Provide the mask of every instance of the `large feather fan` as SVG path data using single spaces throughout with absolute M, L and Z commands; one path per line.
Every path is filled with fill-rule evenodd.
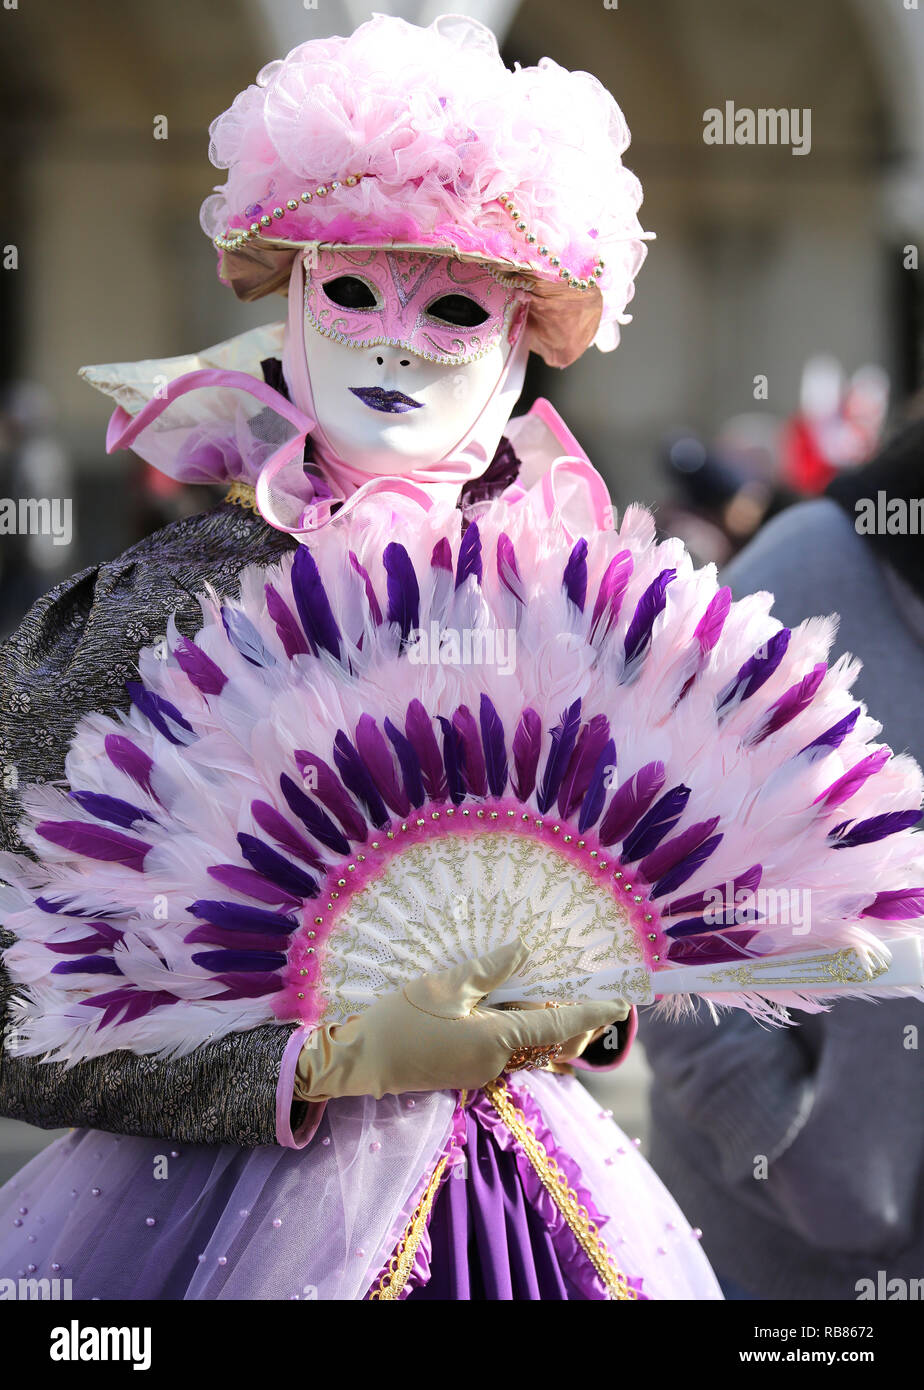
M 66 760 L 66 788 L 27 788 L 23 836 L 38 857 L 3 855 L 0 906 L 16 938 L 5 959 L 19 992 L 20 1049 L 74 1061 L 114 1049 L 180 1054 L 211 1038 L 274 1020 L 313 1023 L 362 1010 L 384 989 L 520 937 L 532 947 L 528 966 L 490 1001 L 621 997 L 641 1003 L 705 997 L 776 1021 L 840 995 L 920 994 L 924 869 L 918 823 L 923 781 L 916 763 L 874 742 L 881 728 L 848 693 L 858 664 L 846 658 L 825 667 L 835 621 L 813 618 L 791 632 L 770 616 L 768 593 L 732 603 L 710 567 L 696 571 L 679 542 L 656 543 L 650 514 L 632 507 L 619 528 L 573 542 L 556 520 L 542 522 L 526 507 L 494 501 L 468 522 L 448 507 L 405 518 L 376 504 L 320 531 L 275 569 L 245 571 L 239 598 L 202 596 L 203 626 L 193 641 L 171 630 L 142 655 L 130 713 L 83 719 Z

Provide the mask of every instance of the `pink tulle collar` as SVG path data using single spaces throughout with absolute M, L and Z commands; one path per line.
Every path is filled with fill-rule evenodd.
M 133 413 L 120 403 L 110 419 L 106 440 L 107 452 L 129 447 L 158 470 L 181 481 L 217 484 L 241 482 L 254 487 L 257 507 L 270 525 L 303 540 L 338 516 L 344 516 L 371 500 L 425 513 L 451 495 L 457 501 L 465 479 L 453 473 L 450 480 L 437 469 L 429 476 L 376 477 L 351 488 L 348 479 L 305 475 L 303 464 L 305 445 L 317 426 L 312 416 L 250 371 L 215 366 L 201 366 L 173 377 Z M 557 515 L 572 536 L 614 528 L 613 512 L 606 485 L 550 402 L 540 397 L 525 415 L 509 419 L 503 429 L 522 464 L 517 479 L 502 494 L 506 500 L 534 506 L 542 516 Z M 470 477 L 480 476 L 491 462 L 469 454 Z

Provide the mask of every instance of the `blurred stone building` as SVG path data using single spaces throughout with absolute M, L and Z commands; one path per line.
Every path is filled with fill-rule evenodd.
M 645 184 L 644 225 L 658 234 L 639 280 L 632 323 L 615 355 L 591 353 L 569 373 L 534 370 L 529 387 L 552 395 L 615 488 L 618 501 L 659 496 L 652 465 L 657 440 L 678 422 L 710 434 L 729 416 L 754 409 L 753 378 L 766 375 L 769 397 L 758 409 L 781 415 L 795 405 L 802 363 L 811 351 L 832 350 L 849 369 L 871 360 L 888 368 L 900 396 L 918 382 L 922 273 L 904 269 L 902 252 L 924 229 L 924 11 L 889 0 L 696 0 L 555 3 L 551 0 L 485 0 L 466 9 L 496 27 L 508 61 L 534 62 L 543 55 L 593 72 L 617 95 L 635 137 L 626 160 Z M 307 37 L 347 31 L 375 9 L 392 8 L 423 24 L 445 7 L 439 3 L 368 6 L 341 0 L 230 0 L 83 0 L 48 0 L 0 12 L 0 172 L 3 182 L 2 245 L 16 247 L 18 266 L 0 274 L 0 378 L 37 380 L 53 394 L 62 435 L 93 508 L 84 507 L 74 549 L 79 560 L 120 546 L 117 480 L 128 467 L 125 455 L 105 459 L 102 444 L 107 406 L 75 376 L 81 363 L 175 354 L 212 342 L 278 313 L 278 301 L 242 307 L 215 280 L 213 254 L 196 221 L 199 203 L 220 176 L 207 164 L 207 124 L 266 61 Z M 739 107 L 811 109 L 811 153 L 800 157 L 784 146 L 709 146 L 703 142 L 703 112 L 730 100 Z

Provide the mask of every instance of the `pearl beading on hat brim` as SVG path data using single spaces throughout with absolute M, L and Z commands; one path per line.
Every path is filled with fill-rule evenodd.
M 322 198 L 344 186 L 352 187 L 358 184 L 365 174 L 350 174 L 343 180 L 334 180 L 327 184 L 318 185 L 312 190 L 304 190 L 295 198 L 288 199 L 284 205 L 278 205 L 272 209 L 272 215 L 264 213 L 247 228 L 236 229 L 227 236 L 219 236 L 213 239 L 215 245 L 218 249 L 232 251 L 240 250 L 256 237 L 262 235 L 267 227 L 271 226 L 274 219 L 280 220 L 290 213 L 298 210 L 300 205 L 308 205 L 316 198 Z
M 605 267 L 604 260 L 596 258 L 590 279 L 584 279 L 561 267 L 560 257 L 551 253 L 548 245 L 538 244 L 538 238 L 531 230 L 520 212 L 514 205 L 512 194 L 500 194 L 497 200 L 505 209 L 509 216 L 513 219 L 516 230 L 524 235 L 525 240 L 529 246 L 535 245 L 538 256 L 548 257 L 548 264 L 554 268 L 559 268 L 559 278 L 571 287 L 582 291 L 592 287 L 602 275 Z
M 346 176 L 344 180 L 333 180 L 328 184 L 317 185 L 313 190 L 303 190 L 300 194 L 273 208 L 272 214 L 264 213 L 247 228 L 236 229 L 225 236 L 216 236 L 212 241 L 218 250 L 233 252 L 241 250 L 271 227 L 274 219 L 280 220 L 300 207 L 309 205 L 316 199 L 321 199 L 344 186 L 353 187 L 370 174 L 359 173 Z M 514 221 L 515 229 L 523 235 L 528 246 L 535 246 L 538 255 L 548 260 L 549 266 L 559 270 L 559 279 L 571 288 L 584 291 L 595 285 L 604 272 L 605 264 L 602 259 L 596 258 L 590 278 L 584 279 L 561 266 L 560 257 L 552 253 L 547 245 L 538 243 L 537 237 L 513 202 L 513 195 L 504 192 L 496 199 Z

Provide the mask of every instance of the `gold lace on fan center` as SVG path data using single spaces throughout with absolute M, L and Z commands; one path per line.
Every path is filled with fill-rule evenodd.
M 607 990 L 615 998 L 649 999 L 651 987 L 637 926 L 632 923 L 629 905 L 617 898 L 608 880 L 597 878 L 551 846 L 520 832 L 475 829 L 465 834 L 448 834 L 408 844 L 383 864 L 374 878 L 351 891 L 346 865 L 327 904 L 319 900 L 310 918 L 319 937 L 320 989 L 328 1003 L 323 1022 L 367 1007 L 378 993 L 519 939 L 530 949 L 527 971 L 516 997 L 540 1003 L 551 997 L 569 998 L 575 981 L 590 981 L 599 970 L 622 970 Z

